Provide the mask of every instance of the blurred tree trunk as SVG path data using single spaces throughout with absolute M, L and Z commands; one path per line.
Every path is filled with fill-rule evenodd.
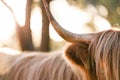
M 41 38 L 40 51 L 49 51 L 49 40 L 50 42 L 49 35 L 49 21 L 47 17 L 46 12 L 43 5 L 42 1 L 40 1 L 40 5 L 42 12 L 42 36 L 41 34 L 42 37 Z M 47 0 L 48 5 L 49 4 L 51 0 Z
M 25 50 L 29 50 L 30 51 L 34 50 L 32 39 L 31 31 L 30 26 L 31 10 L 32 8 L 32 2 L 34 1 L 30 0 L 27 0 L 26 4 L 26 8 L 25 19 L 25 25 L 23 27 L 15 26 L 17 27 L 17 31 L 18 37 L 20 41 L 21 47 L 23 51 Z
M 31 14 L 32 0 L 27 0 L 26 5 L 26 19 L 25 17 L 26 21 L 25 19 L 25 25 L 24 26 L 20 26 L 18 22 L 17 21 L 16 17 L 11 7 L 5 2 L 3 1 L 5 0 L 1 0 L 6 7 L 11 11 L 11 15 L 12 14 L 16 24 L 16 26 L 18 37 L 20 41 L 20 44 L 21 48 L 23 51 L 26 50 L 32 51 L 33 49 L 33 45 L 31 33 L 30 26 L 30 20 Z

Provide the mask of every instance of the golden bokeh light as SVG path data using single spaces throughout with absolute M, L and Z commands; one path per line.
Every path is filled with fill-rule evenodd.
M 86 10 L 81 10 L 78 8 L 67 3 L 66 0 L 56 0 L 51 3 L 51 9 L 52 13 L 55 17 L 58 22 L 66 29 L 72 32 L 77 33 L 86 33 L 93 32 L 89 26 L 87 25 L 86 24 L 92 21 L 93 21 L 93 23 L 96 28 L 96 29 L 101 30 L 107 29 L 111 27 L 110 23 L 104 18 L 103 18 L 97 14 L 100 13 L 101 13 L 101 9 L 103 10 L 104 8 L 104 13 L 103 15 L 107 16 L 108 13 L 107 12 L 106 8 L 104 6 L 100 6 L 98 10 L 94 7 L 92 5 L 88 5 L 86 8 Z M 9 10 L 0 2 L 0 35 L 0 41 L 6 39 L 12 35 L 15 31 L 15 23 L 12 15 Z M 34 40 L 34 42 L 39 42 L 41 30 L 42 21 L 41 12 L 39 7 L 35 7 L 34 9 L 33 7 L 31 18 L 31 27 L 32 33 Z M 5 0 L 13 10 L 17 20 L 22 27 L 25 23 L 25 12 L 26 0 Z M 59 35 L 55 32 L 53 28 L 50 27 L 50 36 L 53 40 L 60 41 L 64 39 L 61 39 Z
M 15 31 L 15 24 L 12 16 L 9 10 L 0 2 L 0 13 L 1 11 L 0 16 L 0 41 L 2 41 L 9 38 Z

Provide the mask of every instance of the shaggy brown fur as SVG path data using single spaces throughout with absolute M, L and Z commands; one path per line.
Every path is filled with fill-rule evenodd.
M 18 56 L 15 60 L 11 65 L 9 65 L 9 69 L 8 71 L 7 74 L 4 75 L 4 76 L 6 80 L 89 80 L 88 76 L 86 76 L 86 74 L 85 74 L 85 68 L 84 67 L 85 65 L 84 62 L 86 62 L 87 59 L 86 58 L 85 56 L 83 58 L 82 55 L 87 54 L 82 52 L 87 52 L 87 51 L 85 51 L 87 49 L 88 50 L 87 46 L 83 44 L 79 44 L 79 45 L 78 44 L 74 44 L 69 47 L 68 50 L 66 50 L 66 55 L 68 55 L 68 54 L 70 55 L 71 53 L 72 55 L 76 53 L 74 51 L 77 51 L 78 48 L 80 50 L 79 53 L 77 54 L 77 56 L 73 57 L 75 58 L 78 57 L 78 59 L 79 61 L 76 63 L 74 62 L 74 60 L 76 61 L 75 59 L 73 59 L 73 63 L 70 63 L 70 64 L 68 63 L 69 61 L 66 61 L 66 57 L 62 54 L 60 52 L 54 52 L 54 53 L 45 54 L 45 53 L 37 53 L 37 52 L 34 52 L 34 53 L 31 52 L 31 53 L 28 53 L 28 52 L 25 53 L 25 52 L 20 55 L 18 55 Z M 74 69 L 76 67 L 72 66 L 72 64 L 78 64 L 79 65 L 79 67 L 81 66 L 83 68 L 79 70 L 79 69 Z M 80 57 L 78 57 L 80 53 L 81 55 Z M 71 59 L 72 62 L 72 59 L 70 58 L 68 60 Z M 81 70 L 84 69 L 82 72 Z M 70 49 L 70 48 L 73 48 L 73 49 Z M 78 45 L 77 47 L 76 45 Z M 74 46 L 75 48 L 73 48 Z M 81 58 L 80 60 L 79 58 Z M 82 50 L 82 49 L 84 49 Z M 81 62 L 79 63 L 79 62 Z M 83 77 L 83 76 L 85 76 Z M 76 47 L 75 46 L 76 46 Z M 27 53 L 27 54 L 26 53 Z M 85 74 L 85 75 L 84 74 Z M 6 78 L 7 77 L 7 78 Z
M 116 30 L 107 30 L 109 31 L 104 31 L 95 38 L 91 44 L 90 48 L 90 52 L 92 56 L 91 57 L 91 61 L 93 64 L 92 69 L 94 70 L 96 67 L 96 74 L 98 78 L 98 80 L 120 80 L 120 31 Z
M 7 48 L 0 48 L 0 75 L 4 75 L 2 74 L 6 73 L 7 69 L 8 71 L 9 66 L 13 64 L 13 62 L 17 59 L 18 55 L 20 52 L 18 51 Z M 14 56 L 13 57 L 13 55 L 14 55 Z
M 88 52 L 88 45 L 80 43 L 79 44 L 75 43 L 77 44 L 73 44 L 71 45 L 66 49 L 65 56 L 66 61 L 69 62 L 74 69 L 74 70 L 77 74 L 78 76 L 81 75 L 82 75 L 82 80 L 90 80 L 89 67 L 89 56 L 90 56 Z M 92 80 L 94 80 L 93 78 Z
M 92 39 L 90 45 L 82 44 L 84 43 L 79 43 L 73 44 L 69 46 L 68 47 L 63 54 L 61 52 L 57 52 L 50 54 L 41 53 L 33 52 L 35 53 L 29 52 L 25 52 L 20 55 L 10 57 L 13 59 L 9 62 L 14 62 L 10 64 L 9 67 L 7 74 L 3 75 L 8 78 L 5 80 L 120 80 L 120 31 L 112 30 L 108 30 L 106 31 L 100 32 L 96 37 Z
M 8 67 L 11 67 L 7 74 L 5 76 L 4 74 L 5 80 L 82 80 L 79 78 L 82 78 L 75 75 L 75 74 L 71 67 L 69 66 L 63 58 L 61 53 L 49 54 L 45 55 L 47 54 L 36 53 L 38 54 L 31 53 L 27 53 L 29 54 L 21 55 L 20 55 L 13 64 L 14 65 Z

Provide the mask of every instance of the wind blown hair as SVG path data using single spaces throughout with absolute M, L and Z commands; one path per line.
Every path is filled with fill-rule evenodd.
M 81 80 L 74 72 L 68 64 L 63 58 L 61 54 L 62 53 L 49 54 L 41 53 L 43 54 L 39 53 L 36 54 L 32 53 L 33 54 L 28 53 L 27 54 L 20 56 L 16 61 L 11 67 L 9 71 L 5 76 L 8 80 Z
M 90 46 L 90 50 L 89 48 L 91 54 L 91 58 L 92 68 L 93 71 L 96 67 L 96 72 L 95 70 L 98 80 L 120 80 L 120 31 L 116 30 L 106 30 L 108 31 L 104 31 L 99 34 L 92 42 Z

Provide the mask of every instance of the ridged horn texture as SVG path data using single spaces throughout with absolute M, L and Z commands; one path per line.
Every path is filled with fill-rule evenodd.
M 91 39 L 96 35 L 95 33 L 93 34 L 94 33 L 90 34 L 92 33 L 88 34 L 76 34 L 68 31 L 63 28 L 55 19 L 50 11 L 49 6 L 48 4 L 50 3 L 47 4 L 46 0 L 42 0 L 43 4 L 45 8 L 46 12 L 47 15 L 49 20 L 56 31 L 64 40 L 74 43 L 78 43 L 82 42 L 88 44 L 89 44 Z

